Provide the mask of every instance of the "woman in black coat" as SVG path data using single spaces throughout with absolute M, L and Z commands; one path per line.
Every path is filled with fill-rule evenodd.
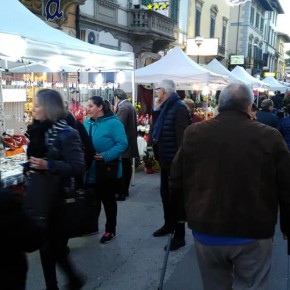
M 0 230 L 1 234 L 0 243 L 0 289 L 11 290 L 24 290 L 28 266 L 27 265 L 26 252 L 31 252 L 39 249 L 43 241 L 44 233 L 43 229 L 34 222 L 25 212 L 22 205 L 22 198 L 15 192 L 9 189 L 4 189 L 0 183 Z
M 41 173 L 49 178 L 51 173 L 55 176 L 60 176 L 64 186 L 70 185 L 72 177 L 78 177 L 82 175 L 85 169 L 84 155 L 80 138 L 78 132 L 69 126 L 65 120 L 66 116 L 66 110 L 61 95 L 57 91 L 49 89 L 43 89 L 38 92 L 35 97 L 33 110 L 35 122 L 28 128 L 27 135 L 30 141 L 28 146 L 27 153 L 29 161 L 29 171 Z M 56 272 L 56 263 L 62 268 L 68 279 L 68 289 L 81 289 L 85 282 L 76 271 L 71 263 L 67 254 L 67 245 L 68 239 L 65 234 L 58 227 L 59 223 L 58 220 L 60 213 L 59 207 L 55 205 L 46 218 L 46 236 L 44 245 L 40 250 L 41 261 L 46 284 L 47 290 L 58 290 Z M 63 197 L 64 191 L 62 186 L 59 191 L 59 201 Z M 39 192 L 45 190 L 44 186 L 39 185 Z M 34 202 L 38 202 L 47 203 L 44 200 Z

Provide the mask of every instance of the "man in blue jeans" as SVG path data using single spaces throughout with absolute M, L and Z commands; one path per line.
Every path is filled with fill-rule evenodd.
M 185 130 L 181 146 L 172 163 L 171 172 L 171 190 L 175 199 L 183 201 L 188 225 L 193 233 L 198 261 L 205 290 L 247 289 L 258 290 L 263 290 L 267 288 L 271 264 L 273 237 L 277 220 L 278 205 L 280 209 L 281 230 L 288 236 L 290 232 L 290 155 L 287 147 L 280 133 L 275 129 L 251 119 L 251 111 L 253 100 L 253 93 L 246 85 L 233 83 L 224 88 L 220 95 L 219 106 L 219 115 L 211 120 L 198 123 Z

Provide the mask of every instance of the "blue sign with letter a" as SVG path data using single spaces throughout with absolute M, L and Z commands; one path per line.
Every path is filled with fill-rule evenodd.
M 59 19 L 63 17 L 63 11 L 60 11 L 60 0 L 49 0 L 46 5 L 45 9 L 46 13 L 46 18 L 47 20 Z

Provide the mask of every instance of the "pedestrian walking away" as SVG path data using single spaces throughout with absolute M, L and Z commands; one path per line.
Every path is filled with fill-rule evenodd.
M 176 207 L 176 216 L 180 219 L 186 218 L 189 227 L 192 231 L 200 270 L 205 290 L 243 289 L 260 290 L 267 289 L 271 264 L 274 232 L 280 207 L 280 220 L 281 230 L 284 235 L 289 236 L 290 230 L 290 155 L 286 144 L 281 135 L 276 129 L 251 119 L 251 111 L 253 100 L 253 94 L 250 88 L 244 84 L 232 83 L 222 90 L 219 101 L 219 114 L 213 119 L 191 125 L 185 130 L 181 146 L 172 163 L 170 188 Z

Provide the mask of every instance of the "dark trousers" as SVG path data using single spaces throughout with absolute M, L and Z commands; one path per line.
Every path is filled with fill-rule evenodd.
M 129 196 L 129 190 L 132 174 L 132 158 L 122 158 L 122 178 L 120 179 L 121 183 L 120 195 L 123 196 Z
M 101 204 L 103 204 L 104 209 L 106 217 L 106 220 L 105 231 L 111 233 L 116 233 L 117 215 L 117 204 L 115 196 L 115 191 L 117 180 L 113 180 L 115 181 L 105 182 L 100 182 L 95 185 L 96 191 L 96 198 L 98 210 L 97 217 L 98 220 L 101 209 Z
M 161 176 L 160 193 L 162 201 L 164 214 L 165 226 L 166 227 L 172 231 L 174 231 L 174 237 L 177 238 L 184 239 L 185 235 L 185 224 L 183 223 L 178 223 L 173 219 L 172 208 L 169 191 L 169 179 L 170 169 L 165 168 L 161 167 Z
M 68 239 L 64 237 L 60 237 L 56 235 L 48 235 L 47 239 L 40 250 L 40 255 L 43 272 L 47 289 L 52 290 L 58 289 L 57 286 L 56 265 L 57 263 L 66 275 L 69 281 L 72 282 L 77 278 L 77 274 L 68 256 L 67 249 L 67 245 Z

